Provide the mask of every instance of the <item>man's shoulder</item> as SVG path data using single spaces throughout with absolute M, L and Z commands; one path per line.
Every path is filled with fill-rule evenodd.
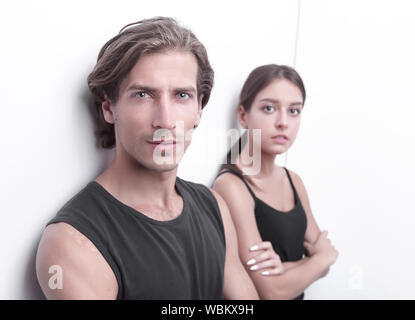
M 39 244 L 36 256 L 36 271 L 39 282 L 46 297 L 54 299 L 96 299 L 100 297 L 107 299 L 115 299 L 118 291 L 118 285 L 116 277 L 107 261 L 102 254 L 102 249 L 98 250 L 95 243 L 77 229 L 68 223 L 63 222 L 49 225 L 48 225 L 43 234 Z M 51 278 L 60 279 L 61 285 L 58 290 L 54 290 L 57 286 L 51 287 Z M 54 277 L 49 273 L 56 273 Z M 103 278 L 103 274 L 108 276 Z
M 57 212 L 57 215 L 61 215 L 67 212 L 72 210 L 79 211 L 84 211 L 90 209 L 91 207 L 95 207 L 99 206 L 100 202 L 102 202 L 102 198 L 97 193 L 95 189 L 94 182 L 92 181 L 85 185 L 77 192 L 68 199 Z
M 62 222 L 69 224 L 75 227 L 80 231 L 90 233 L 106 226 L 106 222 L 109 218 L 109 210 L 108 201 L 99 192 L 94 185 L 93 180 L 85 185 L 59 208 L 55 215 L 47 222 L 45 227 Z

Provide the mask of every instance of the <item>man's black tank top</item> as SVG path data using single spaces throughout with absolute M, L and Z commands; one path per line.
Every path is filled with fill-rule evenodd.
M 294 208 L 286 212 L 279 211 L 273 208 L 257 197 L 242 175 L 238 172 L 231 170 L 227 170 L 221 171 L 218 175 L 228 172 L 237 176 L 243 181 L 254 200 L 255 206 L 255 216 L 258 229 L 263 241 L 270 241 L 275 252 L 279 255 L 282 262 L 297 261 L 303 258 L 305 251 L 303 244 L 307 225 L 307 221 L 305 212 L 293 183 L 288 170 L 284 167 L 294 194 L 295 202 Z M 303 299 L 304 295 L 303 293 L 295 299 Z
M 209 189 L 203 185 L 183 180 L 177 177 L 175 187 L 183 199 L 183 210 L 177 218 L 167 221 L 155 220 L 122 203 L 114 197 L 96 181 L 89 182 L 82 190 L 66 203 L 48 224 L 63 222 L 70 224 L 90 240 L 102 254 L 115 274 L 119 287 L 117 299 L 152 299 L 156 300 L 171 299 L 222 299 L 225 253 L 225 238 L 223 225 L 217 201 Z

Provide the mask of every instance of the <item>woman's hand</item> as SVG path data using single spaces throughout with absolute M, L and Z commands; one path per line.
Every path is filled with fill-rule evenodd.
M 335 262 L 339 253 L 332 244 L 328 237 L 328 231 L 322 231 L 319 236 L 315 243 L 304 242 L 304 246 L 310 257 L 311 256 L 318 256 L 319 258 L 324 264 L 327 268 Z
M 251 252 L 258 252 L 258 255 L 248 261 L 247 264 L 250 268 L 250 270 L 256 271 L 257 270 L 261 270 L 266 269 L 260 273 L 265 276 L 272 275 L 277 275 L 283 273 L 284 271 L 283 265 L 278 254 L 276 254 L 272 247 L 271 243 L 269 241 L 265 241 L 253 246 L 250 249 Z

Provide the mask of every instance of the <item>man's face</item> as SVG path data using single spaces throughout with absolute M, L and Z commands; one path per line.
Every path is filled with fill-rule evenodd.
M 201 112 L 201 99 L 198 100 L 196 87 L 198 66 L 196 59 L 192 53 L 174 50 L 160 52 L 143 55 L 120 85 L 118 99 L 115 105 L 111 105 L 112 114 L 115 124 L 116 144 L 117 152 L 122 152 L 138 165 L 153 170 L 161 172 L 175 169 L 184 152 L 190 144 L 191 132 L 194 126 L 199 123 Z

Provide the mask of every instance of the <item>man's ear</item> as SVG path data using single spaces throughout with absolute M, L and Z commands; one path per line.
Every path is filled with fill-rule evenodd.
M 244 107 L 241 104 L 238 108 L 237 112 L 238 114 L 238 119 L 241 126 L 246 129 L 248 128 L 248 126 L 246 122 L 246 118 L 247 114 Z
M 196 116 L 196 120 L 194 125 L 193 128 L 199 127 L 198 126 L 200 123 L 202 113 L 203 109 L 202 104 L 203 95 L 204 94 L 200 95 L 198 102 L 198 111 Z
M 104 100 L 101 104 L 104 118 L 108 123 L 113 124 L 115 123 L 115 116 L 113 110 L 112 102 L 111 101 L 105 93 L 104 94 Z

